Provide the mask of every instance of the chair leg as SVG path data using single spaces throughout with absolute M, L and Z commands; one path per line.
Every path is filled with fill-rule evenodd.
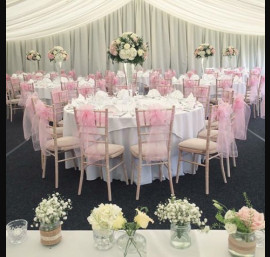
M 226 158 L 227 170 L 227 176 L 230 177 L 230 158 L 228 157 Z
M 12 120 L 13 116 L 13 112 L 12 105 L 10 107 L 10 120 L 12 123 L 13 118 Z
M 178 183 L 179 179 L 180 168 L 181 166 L 181 161 L 182 151 L 179 150 L 178 160 L 177 169 L 176 179 L 176 183 Z
M 122 154 L 122 158 L 121 158 L 123 169 L 124 174 L 125 178 L 126 184 L 129 185 L 127 173 L 126 165 L 124 161 L 124 154 Z
M 42 158 L 42 178 L 45 178 L 46 172 L 46 164 L 47 156 L 46 155 L 42 153 L 42 152 L 41 150 Z
M 192 167 L 192 173 L 194 176 L 195 172 L 195 163 L 194 165 L 196 155 L 193 153 L 192 156 L 192 162 L 193 160 Z
M 78 191 L 78 195 L 81 195 L 83 181 L 84 173 L 84 163 L 83 165 L 84 160 L 84 156 L 82 155 L 81 154 L 81 159 L 80 172 L 81 174 L 80 175 L 79 186 Z
M 163 170 L 162 172 L 163 165 L 161 164 L 157 166 L 159 166 L 159 176 L 160 182 L 162 182 L 162 178 Z
M 224 167 L 223 158 L 223 154 L 220 155 L 220 160 L 221 170 L 224 182 L 225 183 L 227 183 L 225 172 Z
M 77 170 L 76 156 L 74 149 L 70 151 L 73 158 L 72 160 L 73 162 L 74 169 Z
M 256 109 L 255 104 L 253 104 L 253 115 L 255 119 L 256 117 L 256 112 L 255 107 Z
M 58 162 L 58 151 L 55 151 L 55 188 L 58 188 L 59 178 Z
M 134 159 L 132 155 L 131 157 L 131 186 L 133 184 L 134 178 Z
M 205 169 L 205 191 L 208 196 L 209 192 L 209 157 L 206 157 L 205 166 L 206 164 Z
M 107 182 L 108 196 L 108 200 L 111 201 L 112 201 L 111 188 L 110 173 L 109 168 L 109 164 L 107 160 L 106 162 L 106 168 Z
M 137 185 L 136 196 L 136 200 L 139 200 L 140 190 L 141 173 L 142 165 L 142 160 L 138 159 L 140 160 L 138 160 L 139 162 L 137 170 Z
M 169 181 L 171 194 L 175 195 L 174 194 L 174 191 L 172 179 L 171 168 L 171 162 L 172 161 L 168 160 L 168 171 Z
M 100 178 L 103 179 L 103 177 L 102 166 L 99 167 Z
M 236 167 L 236 158 L 234 157 L 232 157 L 233 161 L 233 166 Z

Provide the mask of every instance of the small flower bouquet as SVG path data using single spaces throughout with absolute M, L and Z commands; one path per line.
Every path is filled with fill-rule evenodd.
M 33 218 L 34 224 L 30 226 L 33 227 L 38 227 L 40 223 L 41 224 L 50 226 L 58 222 L 60 222 L 60 224 L 64 224 L 62 220 L 66 220 L 67 218 L 68 211 L 72 209 L 72 203 L 70 199 L 67 200 L 63 197 L 57 192 L 50 195 L 49 194 L 47 199 L 42 199 L 42 200 L 36 208 L 35 211 L 35 215 L 34 220 Z
M 197 48 L 196 48 L 194 52 L 195 58 L 206 58 L 214 55 L 215 54 L 215 50 L 213 46 L 207 43 L 203 43 L 205 44 L 199 44 L 201 45 Z
M 189 235 L 190 229 L 191 229 L 190 225 L 193 224 L 198 226 L 204 232 L 209 232 L 209 226 L 205 226 L 207 219 L 201 220 L 202 212 L 194 203 L 190 203 L 187 198 L 181 199 L 177 199 L 173 194 L 165 204 L 161 203 L 157 205 L 157 208 L 154 214 L 157 216 L 160 222 L 165 222 L 167 219 L 171 224 L 171 245 L 176 248 L 183 249 L 189 247 L 191 244 L 191 239 Z
M 51 61 L 58 62 L 66 61 L 68 59 L 68 55 L 66 51 L 60 46 L 56 46 L 52 48 L 48 53 L 48 57 L 50 61 L 51 63 Z
M 213 200 L 213 205 L 218 211 L 215 217 L 221 223 L 215 223 L 212 227 L 220 227 L 222 223 L 229 234 L 235 233 L 237 231 L 244 233 L 250 233 L 256 230 L 260 230 L 265 228 L 264 214 L 260 213 L 253 209 L 251 204 L 245 192 L 243 194 L 247 206 L 243 206 L 238 212 L 234 209 L 229 210 L 226 206 L 222 204 L 215 200 Z
M 232 46 L 228 46 L 225 50 L 224 48 L 223 55 L 223 56 L 227 56 L 230 57 L 238 55 L 238 53 L 239 53 L 237 49 Z
M 119 63 L 129 63 L 137 65 L 138 64 L 142 65 L 145 60 L 146 60 L 148 53 L 148 44 L 143 42 L 143 38 L 140 37 L 134 33 L 130 32 L 125 32 L 119 37 L 113 40 L 107 52 L 108 53 L 108 57 L 112 60 L 112 63 L 116 62 Z
M 129 253 L 136 253 L 136 252 L 141 256 L 146 256 L 146 241 L 145 237 L 135 232 L 140 228 L 146 229 L 148 226 L 149 222 L 154 223 L 154 222 L 147 214 L 148 210 L 146 207 L 136 208 L 136 215 L 133 222 L 127 222 L 126 218 L 123 221 L 121 229 L 122 229 L 126 232 L 124 235 L 120 236 L 117 242 L 118 246 L 124 253 L 124 257 Z
M 39 61 L 41 60 L 41 56 L 40 53 L 34 50 L 32 50 L 28 52 L 27 51 L 26 56 L 27 60 L 32 61 Z
M 243 195 L 247 206 L 243 206 L 240 210 L 236 211 L 235 209 L 229 209 L 224 205 L 213 199 L 213 204 L 217 211 L 216 218 L 219 223 L 213 224 L 212 228 L 224 226 L 229 235 L 228 247 L 230 253 L 238 256 L 242 256 L 243 252 L 249 256 L 254 256 L 256 247 L 256 237 L 254 233 L 257 230 L 261 230 L 265 228 L 264 214 L 260 213 L 253 209 L 251 203 L 248 198 L 246 193 L 244 191 Z

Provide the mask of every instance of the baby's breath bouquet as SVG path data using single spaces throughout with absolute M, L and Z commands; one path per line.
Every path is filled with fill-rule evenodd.
M 40 225 L 46 225 L 49 231 L 50 226 L 52 227 L 58 222 L 63 223 L 63 220 L 66 220 L 67 218 L 68 211 L 72 209 L 72 203 L 70 199 L 67 200 L 57 192 L 50 195 L 51 194 L 49 194 L 47 199 L 42 198 L 42 200 L 36 208 L 35 211 L 35 216 L 33 220 L 33 225 L 32 223 L 31 227 L 37 227 Z
M 160 222 L 165 222 L 167 219 L 171 224 L 171 245 L 176 248 L 183 249 L 189 247 L 191 244 L 191 239 L 189 233 L 191 228 L 191 224 L 197 225 L 202 231 L 207 232 L 209 231 L 209 226 L 205 226 L 207 219 L 201 220 L 202 212 L 194 203 L 190 203 L 187 198 L 181 199 L 177 199 L 175 195 L 172 195 L 167 201 L 166 203 L 161 203 L 157 205 L 157 208 L 154 214 L 157 216 Z

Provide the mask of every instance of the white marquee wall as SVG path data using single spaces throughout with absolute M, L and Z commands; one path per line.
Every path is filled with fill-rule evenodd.
M 222 56 L 222 49 L 231 44 L 240 50 L 240 54 L 235 61 L 235 65 L 250 68 L 257 66 L 265 67 L 265 47 L 264 24 L 261 26 L 262 15 L 254 17 L 257 8 L 258 13 L 264 7 L 261 0 L 247 0 L 246 3 L 253 7 L 253 13 L 249 10 L 250 17 L 246 18 L 246 28 L 255 35 L 251 35 L 238 33 L 232 29 L 237 28 L 242 31 L 244 27 L 240 20 L 241 14 L 236 15 L 232 9 L 231 20 L 227 9 L 223 11 L 225 15 L 220 15 L 220 20 L 227 18 L 231 25 L 231 33 L 224 32 L 230 28 L 219 23 L 219 18 L 213 23 L 213 17 L 209 15 L 210 20 L 207 24 L 204 15 L 200 15 L 200 10 L 205 14 L 206 5 L 197 11 L 199 17 L 195 16 L 194 8 L 199 4 L 205 2 L 214 2 L 209 0 L 183 1 L 152 1 L 148 0 L 110 1 L 83 1 L 85 5 L 80 0 L 64 1 L 46 1 L 53 5 L 65 2 L 77 3 L 80 8 L 75 10 L 85 9 L 79 20 L 73 18 L 74 29 L 67 29 L 64 19 L 69 17 L 68 13 L 58 13 L 62 22 L 57 25 L 58 20 L 54 20 L 54 9 L 51 10 L 51 16 L 45 19 L 40 12 L 40 20 L 37 15 L 33 16 L 31 8 L 38 9 L 37 5 L 32 6 L 24 16 L 18 16 L 16 9 L 25 1 L 15 0 L 7 0 L 7 27 L 6 60 L 7 74 L 19 70 L 30 71 L 41 69 L 48 71 L 55 70 L 54 64 L 49 62 L 47 55 L 48 50 L 56 45 L 62 45 L 70 55 L 70 59 L 62 66 L 67 70 L 75 68 L 77 74 L 85 75 L 98 70 L 104 71 L 108 69 L 116 70 L 122 68 L 121 64 L 112 64 L 107 57 L 106 51 L 111 41 L 125 31 L 132 31 L 143 37 L 145 41 L 149 42 L 150 48 L 149 59 L 144 63 L 143 68 L 160 68 L 164 69 L 172 68 L 176 70 L 178 75 L 194 68 L 200 71 L 200 62 L 194 58 L 193 52 L 200 43 L 211 43 L 216 49 L 216 55 L 207 61 L 207 67 L 217 67 L 224 66 L 226 60 Z M 26 60 L 25 53 L 33 49 L 39 51 L 43 59 L 38 63 L 33 63 Z M 194 3 L 189 5 L 190 17 L 184 16 L 187 11 L 187 2 Z M 47 28 L 51 28 L 50 32 L 55 34 L 44 37 L 39 37 L 48 34 Z M 226 8 L 232 5 L 232 0 L 227 0 L 228 4 Z M 239 10 L 240 5 L 235 4 L 235 11 Z M 196 17 L 193 23 L 189 22 L 192 16 Z M 238 26 L 232 26 L 232 21 L 237 22 Z M 161 10 L 160 2 L 166 2 Z M 45 6 L 39 11 L 45 14 Z M 181 13 L 177 16 L 175 12 L 177 9 Z M 215 30 L 210 29 L 212 21 Z M 43 29 L 37 30 L 40 23 Z M 196 25 L 201 19 L 201 26 Z M 29 14 L 31 19 L 25 20 Z M 181 8 L 179 2 L 184 3 Z M 250 28 L 248 22 L 253 23 Z M 36 19 L 37 26 L 33 25 Z M 242 2 L 234 0 L 235 3 Z M 24 31 L 25 26 L 29 28 Z M 257 35 L 253 30 L 257 30 Z M 175 8 L 174 12 L 170 11 Z

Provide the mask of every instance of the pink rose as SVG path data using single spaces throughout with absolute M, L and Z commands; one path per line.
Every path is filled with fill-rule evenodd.
M 28 58 L 30 60 L 32 60 L 32 55 L 28 55 L 27 59 Z
M 213 48 L 211 51 L 212 55 L 213 54 L 215 53 L 215 49 Z
M 264 215 L 265 214 L 257 212 L 255 209 L 244 206 L 239 210 L 237 214 L 239 218 L 245 222 L 247 224 L 249 224 L 251 221 L 251 228 L 254 232 L 254 230 L 259 230 L 265 228 L 265 224 Z

